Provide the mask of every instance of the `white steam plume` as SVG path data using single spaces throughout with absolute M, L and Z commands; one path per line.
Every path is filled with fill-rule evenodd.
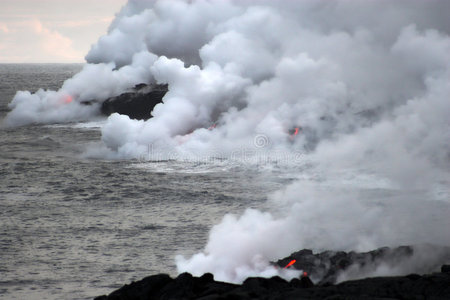
M 191 258 L 177 257 L 178 270 L 196 273 L 213 272 L 222 280 L 240 281 L 247 276 L 256 274 L 271 275 L 277 272 L 267 262 L 301 248 L 366 250 L 380 246 L 428 242 L 449 245 L 450 146 L 450 20 L 448 16 L 450 2 L 445 0 L 407 1 L 306 0 L 302 1 L 160 1 L 130 0 L 111 24 L 108 34 L 100 39 L 86 57 L 89 64 L 57 92 L 18 93 L 11 104 L 13 110 L 6 119 L 8 125 L 87 119 L 97 108 L 82 106 L 79 102 L 95 99 L 99 101 L 120 93 L 138 83 L 168 83 L 169 89 L 163 103 L 155 106 L 150 121 L 138 121 L 116 114 L 111 115 L 102 130 L 103 144 L 120 157 L 141 157 L 151 148 L 148 159 L 161 159 L 169 153 L 181 158 L 218 157 L 245 159 L 253 155 L 275 156 L 292 169 L 299 164 L 297 153 L 302 153 L 303 171 L 298 174 L 299 180 L 269 198 L 274 208 L 271 212 L 247 211 L 241 216 L 228 216 L 212 230 L 205 250 Z M 77 100 L 69 105 L 57 104 L 67 93 Z M 295 127 L 300 133 L 294 138 L 289 135 Z
M 131 64 L 116 70 L 114 62 L 97 64 L 88 64 L 83 67 L 82 71 L 66 81 L 59 91 L 45 91 L 41 89 L 33 94 L 27 91 L 18 91 L 9 106 L 12 110 L 7 116 L 3 122 L 8 126 L 18 126 L 36 123 L 57 123 L 78 121 L 91 119 L 97 115 L 99 111 L 99 103 L 109 97 L 115 96 L 136 85 L 143 82 L 152 82 L 152 78 L 149 69 L 156 59 L 156 56 L 146 51 L 135 53 L 132 57 Z M 90 102 L 86 105 L 82 102 Z

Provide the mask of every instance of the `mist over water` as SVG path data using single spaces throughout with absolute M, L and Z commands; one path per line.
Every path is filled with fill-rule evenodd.
M 155 1 L 130 0 L 113 21 L 106 36 L 101 37 L 86 56 L 87 63 L 82 71 L 64 83 L 59 91 L 18 92 L 9 106 L 12 110 L 5 119 L 6 126 L 90 120 L 98 114 L 98 105 L 85 106 L 80 102 L 94 100 L 100 102 L 140 83 L 169 84 L 163 103 L 155 107 L 149 120 L 140 122 L 118 114 L 111 115 L 102 128 L 101 145 L 86 150 L 86 156 L 105 158 L 142 158 L 155 161 L 170 159 L 203 162 L 214 159 L 241 164 L 279 166 L 287 173 L 296 175 L 297 180 L 269 196 L 267 212 L 251 209 L 240 215 L 226 215 L 210 232 L 209 240 L 203 251 L 191 257 L 176 256 L 177 270 L 200 274 L 212 271 L 217 279 L 238 282 L 251 275 L 273 275 L 279 272 L 267 263 L 302 248 L 367 250 L 387 245 L 428 243 L 450 245 L 450 190 L 450 26 L 449 1 Z M 291 135 L 296 127 L 299 134 Z M 66 103 L 69 96 L 74 100 Z
M 96 295 L 106 294 L 128 282 L 161 272 L 176 276 L 175 255 L 180 254 L 190 255 L 200 251 L 207 240 L 209 228 L 226 213 L 233 212 L 238 214 L 248 207 L 263 208 L 267 193 L 277 189 L 294 179 L 277 168 L 249 168 L 217 160 L 201 163 L 178 161 L 150 161 L 89 159 L 85 157 L 85 148 L 100 142 L 102 121 L 0 128 L 0 279 L 0 299 L 93 299 Z M 6 116 L 8 104 L 18 89 L 37 90 L 41 88 L 56 89 L 67 79 L 82 69 L 83 65 L 51 64 L 0 64 L 0 120 Z

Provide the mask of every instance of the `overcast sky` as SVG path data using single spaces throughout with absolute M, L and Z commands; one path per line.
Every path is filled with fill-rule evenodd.
M 91 46 L 101 35 L 105 34 L 108 27 L 114 16 L 128 0 L 0 0 L 0 63 L 28 63 L 51 62 L 84 62 L 84 58 Z

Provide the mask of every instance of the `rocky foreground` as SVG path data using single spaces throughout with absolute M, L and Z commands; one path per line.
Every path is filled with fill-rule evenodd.
M 204 300 L 221 299 L 450 299 L 450 265 L 444 265 L 441 272 L 422 276 L 417 274 L 395 277 L 384 277 L 370 278 L 345 282 L 335 285 L 328 284 L 324 285 L 314 285 L 307 276 L 300 279 L 294 279 L 289 282 L 279 277 L 265 278 L 249 278 L 240 285 L 214 281 L 213 275 L 208 273 L 200 277 L 194 277 L 188 273 L 183 273 L 174 279 L 166 274 L 153 275 L 136 282 L 126 285 L 107 296 L 100 296 L 94 300 L 157 299 L 200 299 Z
M 433 249 L 425 259 L 423 249 L 406 246 L 392 249 L 388 248 L 382 248 L 364 253 L 348 252 L 334 252 L 328 251 L 316 254 L 307 249 L 296 252 L 273 264 L 282 267 L 286 264 L 295 260 L 291 267 L 305 272 L 301 277 L 287 281 L 279 277 L 265 278 L 248 278 L 241 285 L 215 281 L 213 275 L 208 273 L 200 277 L 194 277 L 188 273 L 184 273 L 175 278 L 165 274 L 160 274 L 147 277 L 139 281 L 128 284 L 106 296 L 99 296 L 94 300 L 157 299 L 201 299 L 205 300 L 218 299 L 450 299 L 450 264 L 444 264 L 434 272 L 423 275 L 412 273 L 405 276 L 386 276 L 347 281 L 336 283 L 340 276 L 346 275 L 352 277 L 357 269 L 360 275 L 369 270 L 373 272 L 382 267 L 394 270 L 401 267 L 405 270 L 405 264 L 414 263 L 420 268 L 433 268 L 438 261 L 450 262 L 450 253 L 448 248 Z

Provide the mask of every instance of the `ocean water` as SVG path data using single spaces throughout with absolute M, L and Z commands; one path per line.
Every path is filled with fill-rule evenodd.
M 221 162 L 187 162 L 167 161 L 149 162 L 133 160 L 122 161 L 88 158 L 85 152 L 100 143 L 102 119 L 95 122 L 46 125 L 33 125 L 15 128 L 0 127 L 0 299 L 91 299 L 95 296 L 108 293 L 128 282 L 153 274 L 162 272 L 177 275 L 174 260 L 176 254 L 191 255 L 204 247 L 211 227 L 227 213 L 241 213 L 247 207 L 264 209 L 267 195 L 293 180 L 275 168 L 249 168 Z M 9 112 L 8 105 L 17 90 L 58 89 L 64 81 L 82 68 L 82 64 L 0 64 L 0 121 Z

